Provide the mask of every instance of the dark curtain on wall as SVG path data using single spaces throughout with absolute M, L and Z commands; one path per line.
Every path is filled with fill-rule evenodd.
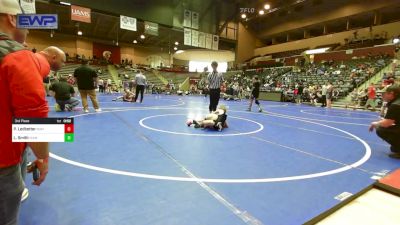
M 103 52 L 105 51 L 109 51 L 111 52 L 111 56 L 110 61 L 114 64 L 120 64 L 121 62 L 121 56 L 120 47 L 116 46 L 100 44 L 101 43 L 93 43 L 93 56 L 96 56 L 97 59 L 102 59 L 103 57 Z

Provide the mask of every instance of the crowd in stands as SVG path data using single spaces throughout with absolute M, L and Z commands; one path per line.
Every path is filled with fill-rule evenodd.
M 318 63 L 310 63 L 297 67 L 268 67 L 262 68 L 256 67 L 241 71 L 233 71 L 233 75 L 225 76 L 225 83 L 222 90 L 226 99 L 231 99 L 238 100 L 250 97 L 253 76 L 257 75 L 260 79 L 262 91 L 267 91 L 282 92 L 284 101 L 314 104 L 320 103 L 323 107 L 327 105 L 326 100 L 327 92 L 329 97 L 334 101 L 340 98 L 343 98 L 350 94 L 351 98 L 350 105 L 360 107 L 365 106 L 370 92 L 368 88 L 363 89 L 359 91 L 358 87 L 369 79 L 389 63 L 390 59 L 387 55 L 373 56 L 369 54 L 365 57 L 343 62 L 338 62 L 330 61 Z M 116 66 L 118 70 L 118 79 L 114 81 L 109 78 L 99 79 L 98 88 L 99 92 L 108 94 L 115 93 L 127 93 L 132 92 L 135 87 L 133 77 L 139 69 L 149 73 L 152 69 L 145 65 L 132 65 L 132 60 L 124 59 Z M 148 82 L 146 89 L 148 93 L 161 94 L 159 93 L 176 94 L 180 89 L 181 83 L 167 78 L 169 84 L 164 84 Z M 400 74 L 400 70 L 390 74 L 386 74 L 381 84 L 375 84 L 376 90 L 375 105 L 370 106 L 374 109 L 381 102 L 380 95 L 384 88 L 394 83 L 396 73 Z M 199 82 L 191 85 L 187 94 L 206 94 L 207 90 L 205 80 L 207 74 L 203 74 L 200 78 Z M 160 67 L 158 71 L 166 75 L 170 73 L 180 73 L 186 70 L 186 68 L 177 66 L 172 68 Z M 107 67 L 98 67 L 96 71 L 99 74 L 107 74 Z M 75 85 L 74 77 L 68 76 L 67 81 L 70 85 Z M 55 76 L 49 78 L 48 83 L 52 83 L 55 79 Z M 77 55 L 75 59 L 81 59 Z

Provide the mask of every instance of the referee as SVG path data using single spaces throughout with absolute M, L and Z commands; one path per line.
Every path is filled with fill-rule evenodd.
M 143 73 L 140 69 L 140 72 L 135 76 L 136 88 L 136 92 L 134 102 L 136 102 L 139 95 L 139 94 L 141 95 L 140 102 L 141 104 L 143 100 L 143 98 L 144 90 L 147 83 L 146 78 L 143 74 Z
M 224 81 L 223 76 L 222 74 L 217 72 L 218 63 L 214 60 L 211 64 L 211 66 L 213 70 L 211 73 L 209 73 L 207 78 L 209 89 L 210 98 L 209 111 L 212 112 L 216 111 L 219 102 L 221 89 L 220 88 L 221 85 Z

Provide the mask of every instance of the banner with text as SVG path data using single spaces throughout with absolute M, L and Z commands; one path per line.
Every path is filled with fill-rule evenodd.
M 205 41 L 206 34 L 203 32 L 199 32 L 198 37 L 198 47 L 203 48 L 207 47 L 206 46 Z
M 206 36 L 205 39 L 205 46 L 206 44 L 205 48 L 209 49 L 213 49 L 212 48 L 213 35 L 212 34 L 208 34 L 208 33 L 204 36 Z
M 189 45 L 190 47 L 192 40 L 192 36 L 191 38 L 192 33 L 191 29 L 185 28 L 184 29 L 184 45 Z
M 92 9 L 83 7 L 71 5 L 71 20 L 83 22 L 87 23 L 91 23 L 91 10 Z
M 193 26 L 190 26 L 194 29 L 199 29 L 199 14 L 196 12 L 192 11 L 192 18 L 191 25 Z
M 22 10 L 24 14 L 36 14 L 35 4 L 35 0 L 20 0 L 20 5 Z
M 198 47 L 199 43 L 198 45 L 198 38 L 199 32 L 196 30 L 192 30 L 192 46 L 197 47 Z
M 137 22 L 136 18 L 134 18 L 126 16 L 120 15 L 120 28 L 123 29 L 133 31 L 137 31 Z
M 144 33 L 151 35 L 158 36 L 158 24 L 156 23 L 154 23 L 146 21 L 144 23 L 145 32 Z
M 190 10 L 184 10 L 184 14 L 183 27 L 191 27 L 191 25 L 192 15 Z
M 214 50 L 218 50 L 219 40 L 219 36 L 215 35 L 213 35 L 213 40 L 212 49 Z

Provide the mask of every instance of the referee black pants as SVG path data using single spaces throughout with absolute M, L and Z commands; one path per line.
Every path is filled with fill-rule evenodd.
M 140 101 L 141 102 L 143 101 L 143 97 L 144 91 L 145 86 L 143 85 L 137 85 L 136 88 L 135 101 L 136 103 L 139 94 L 139 92 L 141 96 Z
M 219 89 L 210 89 L 209 95 L 210 93 L 210 100 L 209 109 L 210 113 L 212 111 L 216 111 L 219 102 L 220 96 L 220 92 L 222 91 L 218 88 Z

